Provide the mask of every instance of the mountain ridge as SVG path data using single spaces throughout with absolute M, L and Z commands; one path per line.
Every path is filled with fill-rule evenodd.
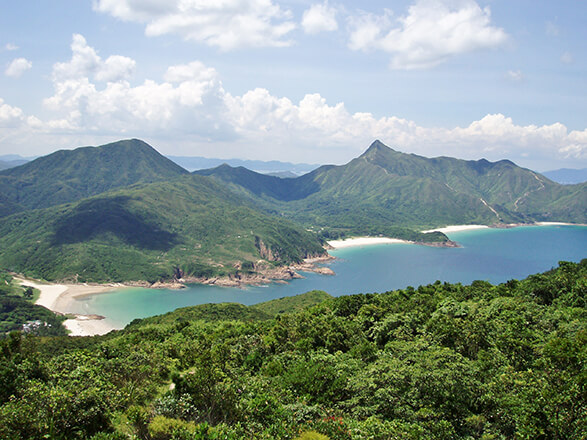
M 163 156 L 147 143 L 137 139 L 128 139 L 96 147 L 82 147 L 72 150 L 60 150 L 26 163 L 20 166 L 0 171 L 0 189 L 5 195 L 6 201 L 19 205 L 21 210 L 42 208 L 71 202 L 107 191 L 114 188 L 123 187 L 137 183 L 146 183 L 174 178 L 189 173 L 178 165 Z
M 567 187 L 555 183 L 535 172 L 519 167 L 509 160 L 490 162 L 484 159 L 473 161 L 444 157 L 431 158 L 395 151 L 377 140 L 362 154 L 343 166 L 323 166 L 301 177 L 275 182 L 261 178 L 251 171 L 246 174 L 226 168 L 195 172 L 216 178 L 261 204 L 266 209 L 281 213 L 306 225 L 344 229 L 352 233 L 385 233 L 390 230 L 385 225 L 393 224 L 425 229 L 442 225 L 479 223 L 486 224 L 502 224 L 541 221 L 568 221 L 578 223 L 586 223 L 585 186 Z M 359 223 L 378 223 L 376 228 L 356 228 Z M 365 215 L 348 212 L 350 206 L 356 211 L 364 211 Z M 546 205 L 548 209 L 540 213 L 540 207 Z

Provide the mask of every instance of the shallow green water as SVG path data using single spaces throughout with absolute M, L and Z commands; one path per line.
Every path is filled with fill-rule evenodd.
M 324 276 L 311 273 L 305 274 L 306 278 L 294 280 L 286 284 L 273 284 L 261 287 L 250 287 L 242 289 L 197 285 L 182 290 L 130 289 L 89 296 L 75 301 L 70 311 L 78 313 L 93 313 L 106 316 L 108 321 L 117 326 L 122 326 L 134 319 L 164 313 L 180 307 L 215 302 L 237 302 L 249 305 L 277 298 L 299 294 L 314 289 L 324 290 L 335 296 L 354 293 L 378 292 L 431 283 L 437 280 L 467 284 L 478 279 L 498 283 L 544 271 L 556 266 L 560 260 L 577 261 L 587 257 L 587 227 L 577 226 L 543 226 L 539 227 L 521 227 L 510 229 L 484 229 L 449 233 L 449 237 L 461 244 L 461 248 L 437 248 L 406 244 L 387 244 L 348 248 L 330 252 L 338 259 L 328 264 L 335 272 L 336 276 Z

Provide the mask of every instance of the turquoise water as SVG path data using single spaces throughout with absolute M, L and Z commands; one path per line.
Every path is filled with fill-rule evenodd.
M 467 284 L 475 280 L 486 280 L 496 284 L 514 278 L 521 278 L 556 267 L 559 260 L 578 261 L 587 257 L 587 227 L 577 226 L 531 226 L 508 229 L 483 229 L 448 233 L 449 237 L 460 244 L 461 248 L 438 248 L 406 244 L 386 244 L 347 248 L 329 252 L 337 258 L 327 265 L 337 274 L 329 277 L 306 272 L 304 279 L 297 279 L 285 284 L 275 283 L 264 287 L 230 288 L 196 285 L 180 290 L 130 288 L 103 294 L 89 296 L 76 300 L 71 311 L 78 313 L 93 313 L 106 316 L 108 321 L 116 326 L 122 326 L 134 319 L 164 313 L 180 307 L 207 303 L 236 302 L 249 305 L 277 298 L 299 294 L 314 289 L 324 290 L 335 296 L 354 293 L 378 292 L 431 283 L 437 280 Z

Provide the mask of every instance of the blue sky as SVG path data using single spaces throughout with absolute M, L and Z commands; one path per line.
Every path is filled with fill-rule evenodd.
M 292 0 L 39 0 L 3 3 L 0 18 L 0 154 L 41 155 L 62 148 L 100 144 L 131 137 L 144 139 L 164 154 L 342 164 L 357 156 L 376 138 L 400 151 L 428 156 L 451 156 L 466 159 L 510 159 L 522 166 L 541 171 L 563 167 L 587 168 L 587 3 L 582 1 L 428 0 L 349 2 Z

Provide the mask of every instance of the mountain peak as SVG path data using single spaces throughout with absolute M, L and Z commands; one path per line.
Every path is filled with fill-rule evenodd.
M 383 143 L 379 140 L 375 140 L 369 147 L 360 157 L 368 158 L 372 158 L 379 154 L 388 154 L 396 151 L 394 150 Z
M 364 155 L 370 153 L 382 151 L 394 151 L 379 140 L 375 140 L 369 147 L 365 152 Z
M 178 165 L 166 158 L 145 142 L 137 139 L 129 139 L 95 147 L 82 147 L 71 150 L 60 150 L 27 163 L 19 167 L 1 171 L 0 176 L 14 188 L 10 193 L 13 201 L 29 208 L 40 208 L 71 202 L 119 187 L 128 186 L 137 183 L 148 183 L 172 179 L 189 173 Z

